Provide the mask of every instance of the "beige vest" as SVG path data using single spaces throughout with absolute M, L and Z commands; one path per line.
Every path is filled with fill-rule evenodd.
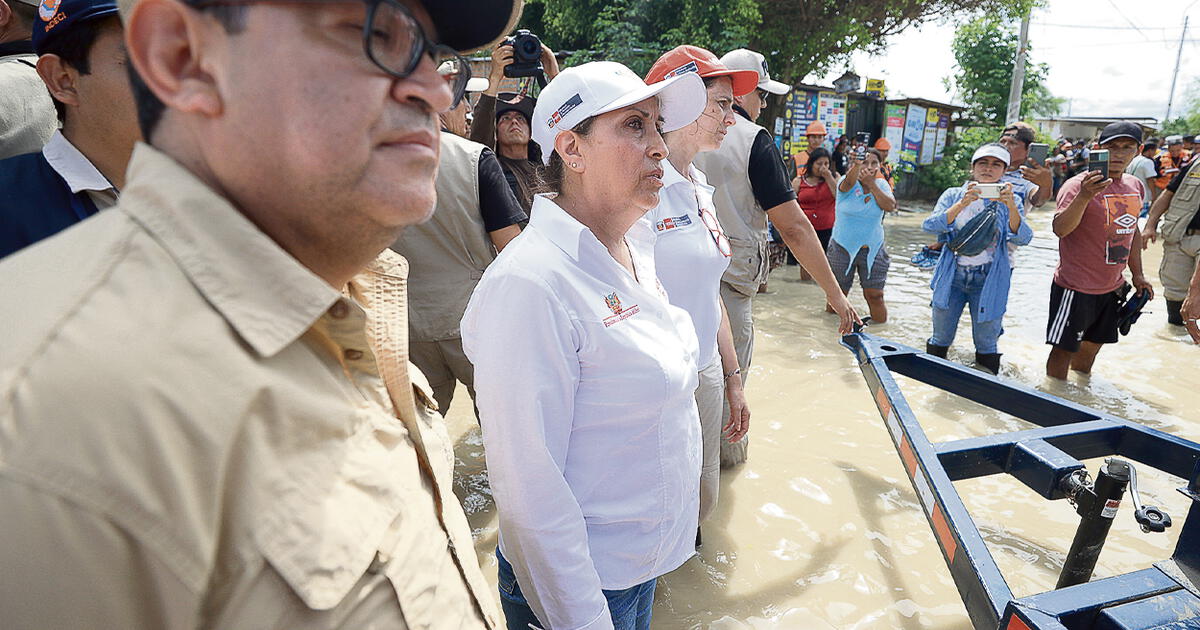
M 1177 243 L 1182 240 L 1193 217 L 1200 208 L 1200 168 L 1193 167 L 1184 176 L 1180 186 L 1173 196 L 1167 210 L 1161 218 L 1159 232 L 1164 242 L 1169 243 Z
M 410 341 L 434 341 L 458 338 L 460 321 L 472 292 L 487 266 L 497 255 L 484 225 L 480 207 L 478 170 L 480 157 L 485 146 L 442 131 L 439 168 L 436 182 L 437 204 L 431 219 L 422 224 L 408 227 L 391 248 L 409 261 L 409 319 Z
M 731 128 L 718 150 L 697 154 L 693 164 L 705 174 L 710 185 L 716 187 L 713 196 L 719 221 L 733 248 L 730 264 L 722 280 L 744 295 L 753 296 L 767 277 L 768 268 L 767 245 L 769 238 L 767 227 L 767 215 L 754 196 L 748 173 L 749 159 L 753 143 L 762 128 L 737 114 L 735 123 Z

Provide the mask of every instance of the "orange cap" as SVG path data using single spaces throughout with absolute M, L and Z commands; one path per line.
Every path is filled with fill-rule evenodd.
M 880 150 L 889 150 L 893 147 L 888 140 L 881 137 L 874 143 L 874 148 Z
M 827 130 L 823 123 L 819 121 L 813 121 L 807 125 L 805 135 L 814 135 L 818 134 L 823 135 L 827 135 Z
M 651 68 L 645 78 L 646 84 L 653 84 L 674 76 L 690 72 L 694 72 L 703 78 L 729 76 L 732 80 L 733 95 L 740 96 L 752 92 L 757 86 L 759 80 L 758 73 L 752 70 L 732 70 L 727 67 L 710 51 L 692 45 L 681 45 L 662 55 Z

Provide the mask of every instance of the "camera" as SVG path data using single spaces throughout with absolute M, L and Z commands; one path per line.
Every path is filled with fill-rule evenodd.
M 512 46 L 513 52 L 513 62 L 504 69 L 505 76 L 511 78 L 534 77 L 544 77 L 544 68 L 541 62 L 542 50 L 542 43 L 539 37 L 526 29 L 518 29 L 515 34 L 505 39 L 503 44 Z
M 985 199 L 999 199 L 1003 184 L 999 183 L 979 183 L 976 187 L 980 194 L 980 198 Z

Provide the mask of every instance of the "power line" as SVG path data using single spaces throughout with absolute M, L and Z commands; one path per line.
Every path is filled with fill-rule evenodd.
M 1064 24 L 1041 22 L 1034 22 L 1034 26 L 1040 26 L 1062 28 L 1093 29 L 1098 30 L 1135 30 L 1139 31 L 1146 30 L 1160 30 L 1164 31 L 1177 29 L 1179 26 L 1148 27 L 1126 26 L 1095 25 L 1075 24 Z
M 1142 38 L 1149 39 L 1142 30 L 1128 18 L 1112 0 L 1107 0 L 1110 5 L 1132 28 L 1144 37 Z

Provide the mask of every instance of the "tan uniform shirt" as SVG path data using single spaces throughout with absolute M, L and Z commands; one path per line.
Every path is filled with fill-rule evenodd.
M 452 490 L 448 440 L 418 372 L 410 371 L 406 355 L 405 261 L 388 251 L 340 293 L 278 247 L 235 209 L 170 158 L 140 144 L 130 164 L 127 186 L 117 207 L 0 262 L 0 321 L 5 322 L 0 361 L 0 606 L 4 628 L 398 628 L 495 628 L 497 614 L 477 564 L 469 528 Z

